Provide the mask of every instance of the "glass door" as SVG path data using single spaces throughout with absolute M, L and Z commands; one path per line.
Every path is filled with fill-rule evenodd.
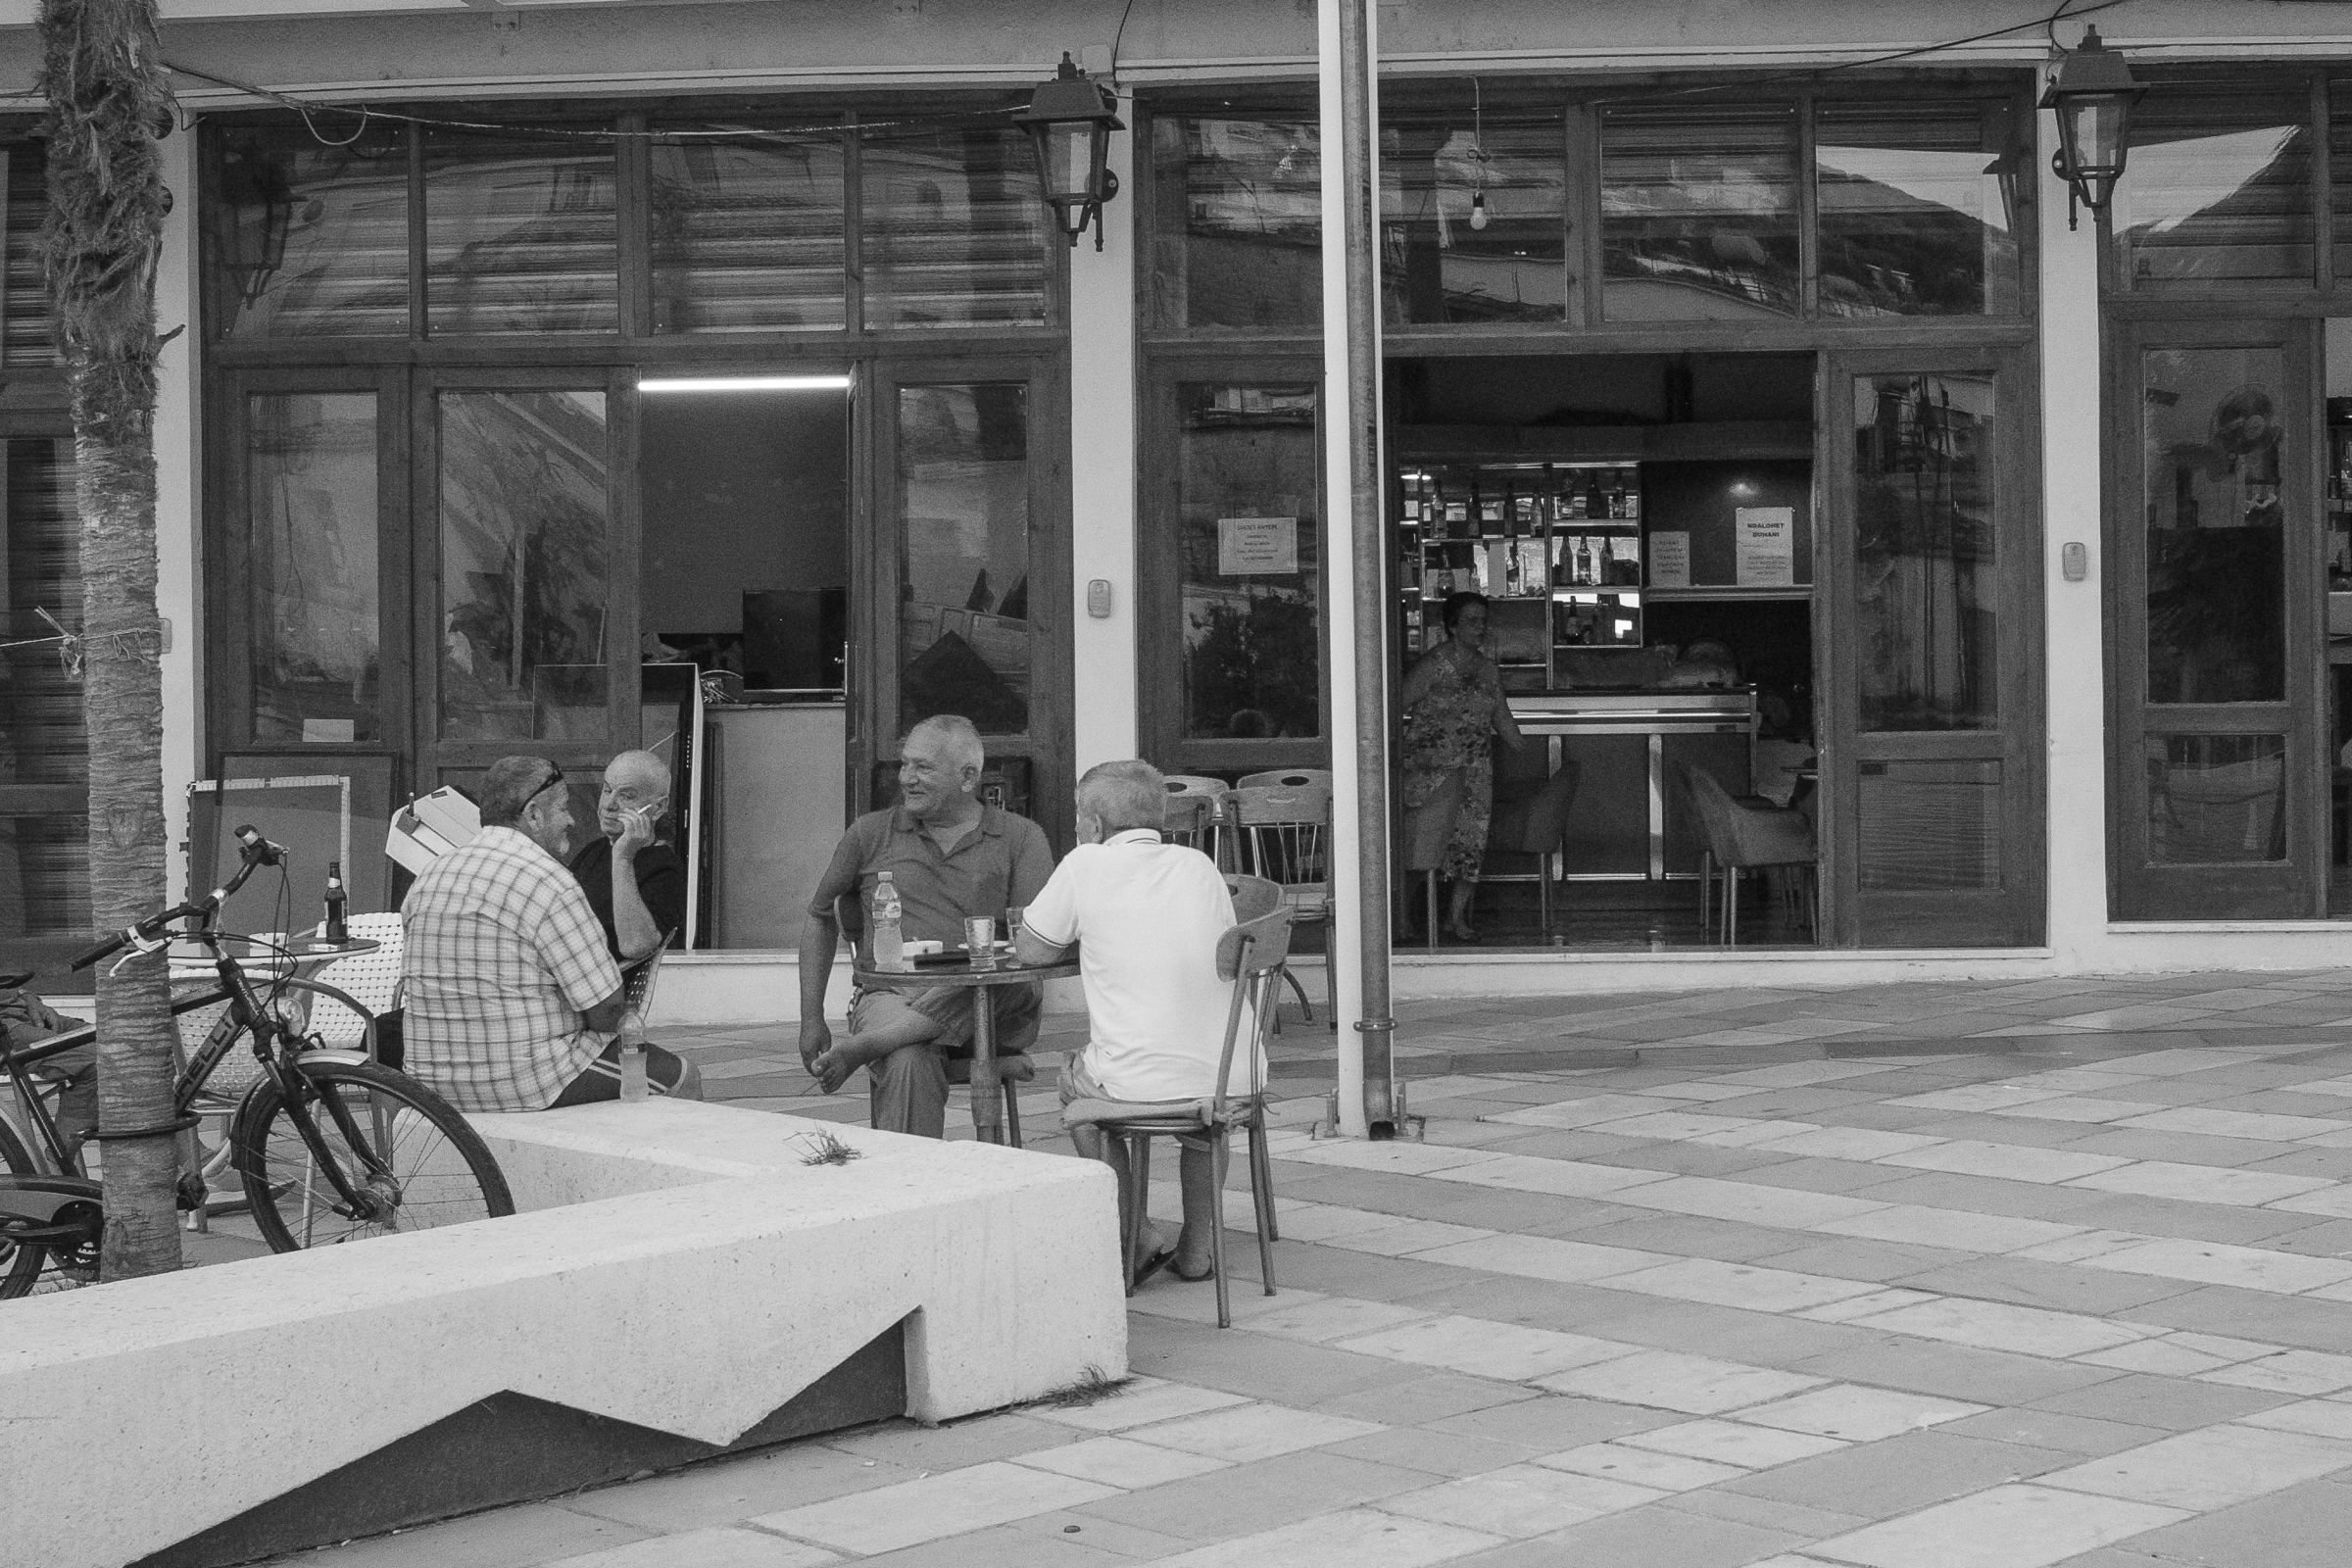
M 637 552 L 636 496 L 617 476 L 615 406 L 636 394 L 619 373 L 603 370 L 506 370 L 418 376 L 416 494 L 418 789 L 473 781 L 490 762 L 514 753 L 546 756 L 572 775 L 574 823 L 593 822 L 597 769 L 638 739 L 637 574 L 625 567 Z
M 2318 573 L 2304 568 L 2320 557 L 2315 334 L 2317 321 L 2139 324 L 2126 340 L 2118 414 L 2137 426 L 2118 431 L 2110 608 L 2112 688 L 2110 845 L 2113 913 L 2124 920 L 2308 917 L 2325 912 L 2328 776 L 2318 680 L 2326 660 Z
M 1035 818 L 1058 846 L 1070 839 L 1070 568 L 1066 396 L 1046 359 L 993 357 L 963 361 L 884 363 L 875 371 L 873 539 L 864 561 L 866 590 L 851 608 L 852 641 L 870 666 L 854 685 L 857 809 L 872 809 L 896 800 L 897 738 L 926 716 L 959 713 L 979 727 L 989 754 L 984 792 L 1008 809 Z
M 2038 534 L 2021 373 L 2014 351 L 1954 349 L 1826 356 L 1820 462 L 1827 517 L 1817 636 L 1823 682 L 1822 838 L 1826 918 L 1832 943 L 1865 947 L 1978 947 L 2033 944 L 2042 931 Z

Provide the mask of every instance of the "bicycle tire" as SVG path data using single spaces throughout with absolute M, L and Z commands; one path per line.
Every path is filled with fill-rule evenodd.
M 39 1246 L 15 1243 L 0 1238 L 0 1298 L 14 1298 L 29 1295 L 43 1268 L 47 1250 Z M 7 1118 L 0 1116 L 0 1164 L 9 1174 L 28 1176 L 40 1173 Z
M 379 1206 L 357 1217 L 335 1211 L 342 1195 L 318 1169 L 282 1093 L 269 1079 L 254 1087 L 241 1107 L 232 1137 L 235 1164 L 261 1237 L 275 1250 L 286 1251 L 513 1214 L 514 1202 L 502 1172 L 480 1137 L 446 1101 L 415 1080 L 375 1063 L 297 1062 L 295 1069 L 318 1098 L 300 1113 L 309 1116 L 354 1188 L 366 1192 Z M 377 1157 L 372 1163 L 352 1147 L 350 1132 L 357 1131 Z M 348 1114 L 339 1118 L 325 1101 L 331 1095 Z

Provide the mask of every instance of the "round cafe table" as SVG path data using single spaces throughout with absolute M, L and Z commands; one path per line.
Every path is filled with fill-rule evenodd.
M 966 956 L 948 961 L 919 962 L 906 971 L 869 968 L 862 960 L 852 970 L 855 985 L 863 990 L 919 991 L 942 988 L 985 990 L 994 987 L 1076 976 L 1081 971 L 1075 947 L 1049 964 L 1022 964 L 1001 950 L 995 969 L 974 969 Z M 1004 1143 L 1004 1108 L 995 1053 L 993 1008 L 985 995 L 973 998 L 973 1052 L 970 1084 L 973 1123 L 977 1137 L 984 1142 Z

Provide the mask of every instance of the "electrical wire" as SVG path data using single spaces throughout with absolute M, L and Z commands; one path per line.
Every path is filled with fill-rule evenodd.
M 911 128 L 921 134 L 934 134 L 962 126 L 1004 122 L 1023 106 L 969 110 L 960 114 L 852 122 L 843 119 L 787 126 L 760 126 L 722 123 L 631 130 L 614 127 L 568 126 L 539 122 L 511 122 L 407 113 L 369 104 L 300 98 L 284 92 L 168 60 L 162 63 L 171 72 L 266 100 L 298 114 L 315 140 L 327 147 L 349 147 L 361 137 L 370 120 L 428 128 L 607 143 L 640 140 L 655 144 L 675 144 L 705 141 L 769 141 L 796 145 L 809 139 L 855 132 L 864 139 L 879 131 Z M 327 114 L 357 116 L 361 124 L 350 137 L 335 141 L 320 132 L 313 116 Z
M 1134 0 L 1126 0 L 1116 28 L 1110 54 L 1110 69 L 1108 74 L 1114 88 L 1117 84 L 1117 72 L 1124 31 L 1134 7 Z

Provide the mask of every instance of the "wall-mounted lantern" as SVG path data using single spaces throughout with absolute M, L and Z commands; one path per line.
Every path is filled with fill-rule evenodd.
M 2146 89 L 2135 81 L 2123 55 L 2105 48 L 2094 26 L 2090 26 L 2077 50 L 2063 55 L 2040 104 L 2055 113 L 2060 143 L 2053 155 L 2053 169 L 2070 183 L 2070 230 L 2078 225 L 2080 207 L 2088 207 L 2095 215 L 2105 210 L 2127 162 L 2131 109 Z
M 1078 68 L 1065 51 L 1054 78 L 1038 85 L 1028 106 L 1013 118 L 1031 135 L 1037 155 L 1045 201 L 1054 208 L 1072 248 L 1092 221 L 1096 227 L 1096 249 L 1104 247 L 1100 209 L 1119 192 L 1116 175 L 1106 167 L 1110 133 L 1125 127 L 1115 112 L 1116 95 Z

